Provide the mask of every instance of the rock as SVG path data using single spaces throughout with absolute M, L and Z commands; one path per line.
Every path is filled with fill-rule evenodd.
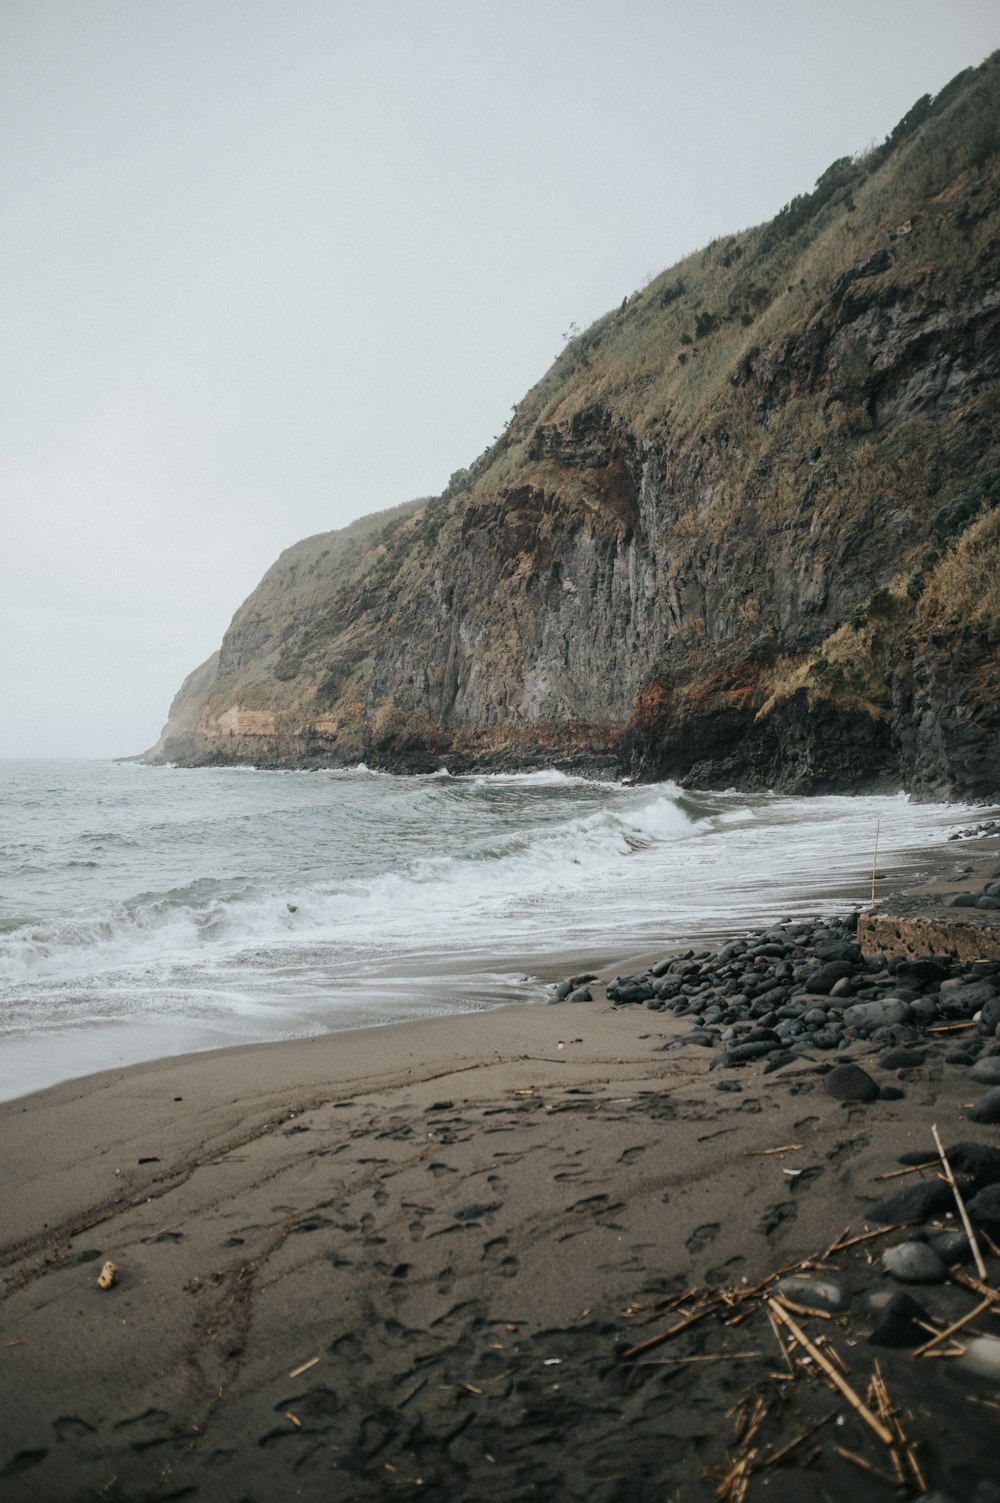
M 878 1062 L 881 1068 L 891 1070 L 914 1068 L 923 1064 L 925 1058 L 921 1052 L 903 1047 L 897 1047 L 887 1051 L 880 1057 Z
M 988 1056 L 974 1062 L 969 1071 L 969 1078 L 981 1084 L 1000 1085 L 1000 1056 Z
M 957 986 L 951 987 L 946 983 L 942 984 L 939 996 L 939 1009 L 943 1016 L 957 1020 L 969 1019 L 996 996 L 995 988 L 987 982 L 963 983 Z
M 877 1099 L 879 1095 L 879 1087 L 872 1077 L 857 1064 L 844 1064 L 835 1067 L 825 1076 L 824 1087 L 829 1095 L 842 1102 L 857 1101 L 869 1102 Z
M 1000 1085 L 984 1095 L 967 1113 L 968 1120 L 981 1123 L 992 1124 L 1000 1122 Z
M 869 1339 L 871 1344 L 893 1348 L 904 1348 L 917 1346 L 927 1338 L 927 1333 L 918 1322 L 929 1320 L 926 1310 L 909 1294 L 901 1291 L 894 1294 L 879 1313 Z
M 932 957 L 918 957 L 913 960 L 904 960 L 897 966 L 896 973 L 897 978 L 906 984 L 920 986 L 930 982 L 939 983 L 949 976 L 949 967 L 947 963 Z
M 593 1000 L 590 989 L 586 986 L 582 986 L 570 992 L 567 996 L 565 1000 L 570 1003 L 589 1002 Z
M 912 1009 L 907 1003 L 895 998 L 888 998 L 880 1001 L 854 1004 L 846 1009 L 843 1015 L 844 1026 L 862 1031 L 891 1026 L 908 1022 L 912 1015 Z
M 754 1042 L 732 1045 L 727 1048 L 725 1058 L 727 1065 L 743 1064 L 761 1058 L 770 1053 L 779 1046 L 779 1042 L 767 1041 L 754 1041 Z
M 839 980 L 853 975 L 854 967 L 851 962 L 843 960 L 834 960 L 808 973 L 805 979 L 809 992 L 820 995 L 825 995 L 829 994 L 834 984 Z
M 958 1366 L 981 1377 L 1000 1383 L 1000 1338 L 989 1336 L 965 1338 L 965 1354 L 957 1359 Z
M 951 1268 L 967 1259 L 971 1251 L 968 1238 L 963 1230 L 955 1229 L 932 1234 L 928 1239 L 928 1243 L 947 1266 Z
M 721 1092 L 734 1093 L 742 1092 L 743 1087 L 740 1082 L 733 1080 L 721 1080 L 714 1084 L 714 1089 Z
M 935 1210 L 947 1208 L 952 1202 L 952 1192 L 947 1185 L 939 1181 L 929 1181 L 910 1185 L 905 1189 L 885 1196 L 873 1204 L 865 1213 L 865 1219 L 872 1226 L 890 1226 L 903 1221 L 922 1221 Z
M 1000 1235 L 1000 1183 L 993 1183 L 980 1190 L 965 1203 L 969 1217 L 975 1224 L 983 1227 L 994 1238 Z
M 946 1149 L 946 1154 L 954 1174 L 961 1179 L 970 1181 L 977 1189 L 1000 1183 L 1000 1148 L 973 1142 L 962 1141 Z
M 1000 997 L 994 997 L 983 1005 L 979 1015 L 978 1032 L 981 1036 L 994 1036 L 1000 1020 Z
M 803 1276 L 791 1276 L 780 1280 L 776 1286 L 776 1292 L 794 1303 L 809 1309 L 823 1310 L 835 1313 L 847 1310 L 850 1305 L 850 1295 L 842 1284 L 826 1279 L 813 1279 Z
M 881 1265 L 883 1271 L 902 1282 L 924 1284 L 943 1282 L 947 1278 L 948 1269 L 937 1253 L 925 1242 L 907 1242 L 890 1249 L 883 1254 Z

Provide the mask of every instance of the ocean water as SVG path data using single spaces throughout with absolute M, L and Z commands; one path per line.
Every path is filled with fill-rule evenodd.
M 872 856 L 878 823 L 880 871 L 916 865 L 925 846 L 942 840 L 969 812 L 960 806 L 912 804 L 904 796 L 799 799 L 767 794 L 683 792 L 671 783 L 633 787 L 543 771 L 524 775 L 396 777 L 358 769 L 306 773 L 224 769 L 151 768 L 125 762 L 0 762 L 0 1100 L 102 1068 L 194 1049 L 300 1036 L 425 1014 L 544 999 L 546 982 L 573 969 L 610 964 L 639 953 L 743 930 L 755 922 L 864 903 L 870 896 Z

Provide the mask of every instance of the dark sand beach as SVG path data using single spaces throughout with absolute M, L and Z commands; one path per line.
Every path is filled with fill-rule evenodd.
M 673 1049 L 692 1023 L 642 1007 L 614 1008 L 597 984 L 590 1003 L 515 1008 L 176 1058 L 82 1079 L 1 1105 L 0 1495 L 10 1503 L 88 1500 L 475 1499 L 884 1499 L 931 1494 L 988 1503 L 1000 1438 L 1000 1373 L 975 1369 L 976 1338 L 1000 1336 L 990 1291 L 1000 1285 L 1000 1262 L 985 1231 L 978 1238 L 987 1280 L 968 1256 L 944 1283 L 904 1285 L 880 1271 L 885 1247 L 959 1225 L 954 1198 L 888 1232 L 865 1213 L 886 1192 L 941 1181 L 933 1135 L 996 1149 L 999 1129 L 966 1116 L 987 1088 L 952 1056 L 956 1039 L 979 1037 L 975 1022 L 923 1037 L 910 1066 L 883 1066 L 885 1046 L 866 1038 L 765 1074 L 762 1061 L 713 1072 L 713 1051 L 695 1042 Z M 978 1309 L 974 1319 L 930 1350 L 872 1344 L 872 1295 L 906 1291 L 921 1304 L 921 1343 Z M 914 909 L 933 909 L 943 891 L 983 882 L 999 860 L 995 841 L 953 844 Z M 854 1060 L 887 1091 L 871 1101 L 837 1099 L 827 1087 L 831 1066 Z M 809 1289 L 774 1284 L 781 1272 L 835 1284 L 835 1308 L 815 1313 Z M 101 1291 L 96 1278 L 107 1259 L 119 1268 L 115 1286 Z M 887 1181 L 908 1154 L 932 1165 Z

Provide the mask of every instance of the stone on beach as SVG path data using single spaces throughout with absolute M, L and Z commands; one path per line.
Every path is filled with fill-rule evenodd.
M 927 1243 L 910 1241 L 889 1249 L 883 1255 L 881 1261 L 882 1270 L 901 1282 L 923 1284 L 941 1283 L 947 1277 L 948 1269 L 938 1254 Z
M 903 1190 L 887 1195 L 873 1204 L 865 1213 L 865 1219 L 871 1225 L 891 1226 L 903 1221 L 922 1221 L 933 1212 L 946 1207 L 951 1203 L 951 1190 L 946 1184 L 935 1181 L 912 1185 Z
M 905 1348 L 915 1346 L 926 1340 L 926 1328 L 920 1322 L 927 1323 L 928 1314 L 922 1305 L 906 1292 L 898 1291 L 878 1312 L 874 1327 L 869 1337 L 870 1344 L 893 1348 Z
M 1000 1085 L 985 1094 L 968 1112 L 968 1120 L 975 1122 L 989 1124 L 1000 1123 Z
M 824 1085 L 826 1092 L 835 1099 L 844 1102 L 860 1101 L 869 1102 L 876 1100 L 880 1092 L 879 1086 L 869 1074 L 858 1065 L 848 1063 L 833 1068 L 825 1078 Z

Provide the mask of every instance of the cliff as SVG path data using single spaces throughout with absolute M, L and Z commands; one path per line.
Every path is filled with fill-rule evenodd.
M 990 798 L 1000 796 L 1000 400 L 1000 53 L 916 105 L 879 148 L 836 162 L 772 221 L 715 242 L 662 275 L 574 339 L 519 405 L 501 438 L 441 494 L 289 548 L 235 616 L 218 654 L 185 682 L 153 760 L 368 764 L 413 770 L 476 765 L 615 765 L 638 776 L 674 776 L 693 784 L 780 786 L 800 791 L 905 786 L 924 796 Z

